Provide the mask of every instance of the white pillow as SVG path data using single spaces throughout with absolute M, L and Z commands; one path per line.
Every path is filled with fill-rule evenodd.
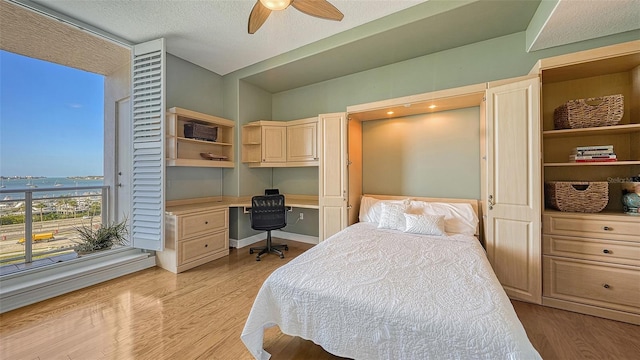
M 443 215 L 432 215 L 424 214 L 418 215 L 405 213 L 404 215 L 406 223 L 406 227 L 404 232 L 420 234 L 441 236 L 445 235 L 445 220 Z
M 382 203 L 382 212 L 378 228 L 382 228 L 398 230 L 404 231 L 406 227 L 404 214 L 407 207 L 407 205 L 402 203 L 401 204 L 389 203 Z
M 475 236 L 479 220 L 477 215 L 469 203 L 443 203 L 435 202 L 411 201 L 407 213 L 415 214 L 444 215 L 446 233 L 456 233 Z
M 361 199 L 359 217 L 359 222 L 367 222 L 372 223 L 379 224 L 382 213 L 382 204 L 384 203 L 403 204 L 408 205 L 409 201 L 408 199 L 400 200 L 381 200 L 370 197 L 364 196 Z

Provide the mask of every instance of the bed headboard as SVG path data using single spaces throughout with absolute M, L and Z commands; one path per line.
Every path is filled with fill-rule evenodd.
M 483 222 L 482 219 L 481 208 L 479 205 L 479 199 L 469 199 L 447 198 L 441 198 L 419 197 L 413 196 L 391 195 L 369 194 L 364 194 L 362 195 L 382 200 L 401 200 L 408 199 L 417 201 L 436 202 L 461 203 L 467 203 L 471 205 L 478 217 L 479 221 L 478 229 L 476 235 L 482 244 L 484 245 L 484 240 L 482 236 L 483 232 L 482 227 Z

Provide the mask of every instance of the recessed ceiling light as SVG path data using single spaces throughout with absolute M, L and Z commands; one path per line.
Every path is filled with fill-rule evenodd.
M 392 115 L 395 113 L 393 111 L 389 111 L 388 110 L 387 115 Z
M 430 104 L 429 109 L 433 109 L 437 107 L 436 105 L 431 105 Z

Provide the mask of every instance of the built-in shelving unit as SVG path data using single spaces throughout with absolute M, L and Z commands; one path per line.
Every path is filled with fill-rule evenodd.
M 220 167 L 229 168 L 234 167 L 233 148 L 235 122 L 230 120 L 176 107 L 168 109 L 167 116 L 167 166 L 213 167 Z M 216 141 L 207 141 L 189 138 L 185 138 L 184 125 L 189 123 L 194 123 L 207 126 L 217 127 L 217 137 Z M 203 157 L 201 154 L 209 154 L 208 158 Z
M 640 324 L 640 301 L 637 295 L 640 281 L 640 217 L 624 213 L 621 199 L 622 193 L 620 182 L 640 174 L 640 40 L 629 43 L 541 60 L 533 71 L 540 74 L 542 82 L 542 136 L 544 181 L 608 181 L 609 202 L 603 212 L 595 213 L 563 212 L 547 208 L 543 213 L 543 305 L 564 309 L 636 324 Z M 570 100 L 600 97 L 622 93 L 624 97 L 624 115 L 617 125 L 574 129 L 554 129 L 553 110 Z M 577 163 L 569 161 L 569 156 L 576 146 L 612 145 L 618 161 Z
M 626 178 L 640 174 L 640 52 L 631 50 L 630 46 L 624 48 L 620 46 L 620 52 L 616 54 L 603 55 L 594 60 L 592 51 L 574 54 L 539 61 L 542 84 L 542 128 L 544 181 L 607 181 L 613 178 Z M 575 129 L 554 129 L 553 110 L 570 100 L 606 96 L 621 93 L 624 97 L 624 114 L 618 125 Z M 577 146 L 613 145 L 618 161 L 614 162 L 599 162 L 577 163 L 569 161 L 569 155 Z M 611 181 L 609 192 L 610 200 L 606 210 L 614 212 L 622 212 L 621 193 L 620 185 Z

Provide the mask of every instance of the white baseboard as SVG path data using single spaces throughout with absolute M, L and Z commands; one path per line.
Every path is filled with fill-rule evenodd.
M 319 243 L 318 238 L 313 236 L 298 234 L 276 230 L 272 232 L 272 237 L 288 240 L 296 241 L 315 245 Z M 240 248 L 248 246 L 266 239 L 266 233 L 261 233 L 240 240 L 234 239 L 229 239 L 230 246 L 236 248 Z
M 155 266 L 155 257 L 138 249 L 123 249 L 103 256 L 97 255 L 84 257 L 49 266 L 6 275 L 0 278 L 0 313 L 2 313 L 83 288 L 148 268 Z

